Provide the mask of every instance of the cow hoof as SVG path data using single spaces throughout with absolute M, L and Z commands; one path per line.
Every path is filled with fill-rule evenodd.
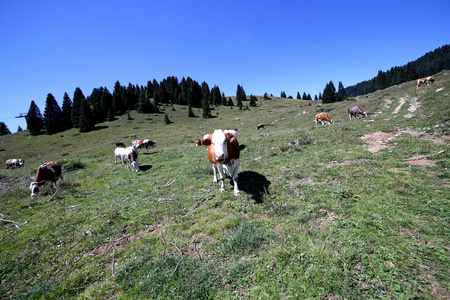
M 214 184 L 218 182 L 217 180 L 213 180 L 213 182 Z
M 234 193 L 235 195 L 236 196 L 240 195 L 240 191 L 238 191 Z
M 225 189 L 220 189 L 220 192 L 223 193 L 225 192 Z

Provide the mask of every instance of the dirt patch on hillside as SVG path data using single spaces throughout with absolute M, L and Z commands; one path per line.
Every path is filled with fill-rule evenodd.
M 15 177 L 7 177 L 0 180 L 0 193 L 4 193 L 11 190 L 10 184 L 11 185 L 20 180 L 20 181 L 27 182 L 31 182 L 32 178 L 31 176 L 27 175 L 21 175 L 23 176 Z M 21 187 L 17 187 L 17 189 L 19 188 Z

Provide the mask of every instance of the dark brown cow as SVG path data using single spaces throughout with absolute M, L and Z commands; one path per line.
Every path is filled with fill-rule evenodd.
M 358 106 L 348 107 L 348 112 L 350 120 L 352 120 L 353 116 L 356 119 L 358 116 L 359 115 L 366 117 L 367 117 L 367 113 L 364 111 Z
M 54 162 L 47 162 L 38 167 L 36 174 L 35 182 L 30 183 L 31 196 L 34 197 L 38 195 L 41 190 L 45 185 L 49 184 L 53 190 L 53 186 L 56 185 L 57 180 L 60 179 L 64 182 L 64 181 L 61 175 L 62 169 L 60 165 Z
M 257 126 L 257 130 L 264 128 L 264 124 L 258 124 Z

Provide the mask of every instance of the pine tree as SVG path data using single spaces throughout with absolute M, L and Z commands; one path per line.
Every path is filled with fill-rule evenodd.
M 65 94 L 64 92 L 62 107 L 62 108 L 63 130 L 67 130 L 73 128 L 71 116 L 72 116 L 72 101 L 66 92 Z
M 202 111 L 203 109 L 202 117 L 205 118 L 211 118 L 211 111 L 210 107 L 209 102 L 211 95 L 208 84 L 205 82 L 203 82 L 202 85 Z
M 79 87 L 78 86 L 75 90 L 73 98 L 72 115 L 72 119 L 71 117 L 72 123 L 74 128 L 80 128 L 80 121 L 81 107 L 81 103 L 86 100 L 86 99 L 83 93 Z
M 302 96 L 302 100 L 308 100 L 306 93 L 305 91 Z
M 39 108 L 38 107 L 35 103 L 33 99 L 26 117 L 27 127 L 31 135 L 36 135 L 40 134 L 42 129 L 44 128 L 44 124 L 42 115 Z
M 62 112 L 56 100 L 53 95 L 49 92 L 46 99 L 46 104 L 44 112 L 44 127 L 47 135 L 51 135 L 55 133 L 60 132 L 64 129 Z
M 11 134 L 11 133 L 7 126 L 4 122 L 0 122 L 0 136 Z M 20 129 L 20 126 L 19 127 Z
M 300 93 L 298 91 L 297 94 L 296 99 L 301 99 Z
M 169 124 L 172 123 L 169 118 L 167 114 L 168 113 L 165 113 L 164 120 L 165 124 Z
M 22 126 L 18 126 L 18 127 L 17 131 L 20 132 L 24 130 L 20 127 Z
M 234 105 L 233 101 L 232 100 L 230 96 L 228 99 L 227 106 L 229 106 L 233 107 Z
M 338 92 L 336 96 L 337 100 L 338 101 L 342 101 L 346 99 L 347 97 L 344 86 L 343 85 L 341 81 L 340 80 L 338 87 Z
M 242 109 L 243 105 L 242 101 L 246 101 L 246 95 L 244 89 L 238 83 L 237 87 L 236 96 L 236 106 L 240 109 Z
M 336 90 L 334 85 L 332 81 L 330 81 L 326 86 L 323 93 L 323 97 L 322 102 L 325 103 L 331 103 L 336 102 Z
M 286 98 L 286 94 L 285 91 L 281 91 L 280 97 L 282 98 Z
M 215 106 L 218 106 L 222 104 L 222 99 L 221 92 L 218 86 L 214 86 L 211 90 L 211 104 Z
M 250 107 L 254 107 L 258 106 L 256 104 L 257 99 L 256 96 L 250 95 L 250 104 L 249 102 Z
M 94 125 L 92 112 L 87 100 L 83 100 L 80 105 L 79 131 L 82 132 L 88 132 L 93 130 L 94 129 Z
M 152 113 L 153 111 L 153 106 L 148 98 L 147 98 L 145 90 L 141 90 L 139 94 L 137 111 L 139 112 L 137 113 Z
M 113 115 L 121 115 L 126 111 L 124 101 L 124 91 L 123 93 L 124 87 L 121 86 L 119 81 L 116 81 L 113 92 L 112 111 Z
M 195 117 L 195 114 L 194 113 L 191 105 L 188 105 L 188 117 Z

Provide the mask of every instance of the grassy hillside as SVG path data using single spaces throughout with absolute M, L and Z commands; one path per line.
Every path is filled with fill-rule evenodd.
M 61 299 L 74 298 L 101 299 L 119 298 L 200 299 L 243 299 L 446 298 L 450 296 L 449 267 L 449 173 L 450 75 L 441 72 L 432 86 L 416 89 L 412 82 L 343 102 L 321 106 L 320 102 L 276 98 L 268 101 L 258 100 L 258 107 L 247 110 L 225 107 L 214 109 L 212 119 L 187 118 L 187 107 L 165 108 L 173 124 L 165 125 L 163 114 L 142 115 L 132 112 L 132 121 L 123 116 L 118 120 L 101 124 L 96 131 L 84 134 L 72 130 L 50 136 L 31 137 L 25 131 L 0 137 L 0 159 L 23 158 L 27 162 L 20 171 L 0 170 L 0 218 L 8 221 L 0 222 L 0 298 L 27 298 Z M 242 149 L 239 176 L 240 196 L 234 196 L 231 181 L 227 181 L 226 193 L 219 193 L 219 184 L 212 184 L 213 173 L 204 148 L 194 146 L 198 138 L 217 129 L 240 129 L 238 139 Z M 142 171 L 135 173 L 114 162 L 115 141 L 130 144 L 129 134 L 156 140 L 158 147 L 147 154 L 140 149 L 139 161 Z M 56 194 L 47 186 L 38 198 L 31 198 L 28 187 L 39 164 L 51 160 L 60 162 L 67 170 Z M 368 112 L 368 118 L 349 121 L 346 108 L 356 104 Z M 325 110 L 334 121 L 334 125 L 314 127 L 314 114 Z M 256 131 L 257 123 L 266 123 L 265 129 Z

